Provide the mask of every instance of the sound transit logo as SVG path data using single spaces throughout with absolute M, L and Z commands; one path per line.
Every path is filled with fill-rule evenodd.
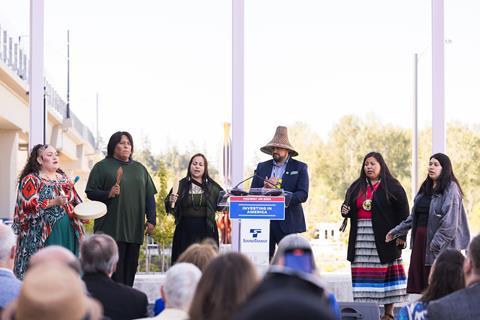
M 258 236 L 258 234 L 262 233 L 262 230 L 260 229 L 250 229 L 250 232 L 252 236 L 252 238 L 255 238 L 255 240 Z
M 263 239 L 259 239 L 259 235 L 263 234 L 262 229 L 257 228 L 253 228 L 249 230 L 250 238 L 248 239 L 246 239 L 242 237 L 242 242 L 245 243 L 267 243 L 268 241 L 269 240 Z

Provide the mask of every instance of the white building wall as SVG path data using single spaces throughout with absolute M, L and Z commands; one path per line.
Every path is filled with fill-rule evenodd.
M 16 198 L 18 151 L 18 133 L 13 130 L 0 130 L 0 154 L 2 155 L 2 159 L 0 167 L 0 218 L 12 217 Z

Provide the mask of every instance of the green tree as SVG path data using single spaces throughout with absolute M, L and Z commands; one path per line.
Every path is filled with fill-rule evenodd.
M 319 135 L 314 131 L 306 123 L 298 122 L 289 127 L 289 137 L 292 144 L 299 154 L 298 159 L 308 164 L 309 172 L 309 198 L 304 207 L 306 214 L 307 223 L 311 230 L 316 222 L 324 220 L 325 212 L 328 212 L 328 200 L 331 195 L 325 181 L 323 172 L 325 160 L 324 145 Z
M 144 138 L 142 149 L 136 150 L 134 155 L 135 159 L 136 160 L 140 162 L 144 165 L 152 172 L 156 172 L 158 169 L 160 160 L 152 154 L 151 149 L 151 144 L 148 137 Z
M 340 221 L 339 209 L 347 189 L 354 180 L 359 176 L 363 158 L 369 151 L 376 151 L 381 152 L 393 174 L 402 184 L 410 195 L 410 137 L 407 130 L 383 124 L 370 115 L 366 120 L 356 116 L 351 115 L 341 118 L 332 130 L 326 143 L 316 143 L 317 148 L 310 152 L 318 159 L 309 163 L 311 175 L 317 182 L 312 183 L 311 196 L 318 198 L 314 211 L 318 212 L 312 216 L 318 221 L 329 222 Z
M 167 189 L 168 179 L 168 172 L 164 161 L 160 161 L 158 169 L 156 173 L 156 177 L 158 182 L 158 192 L 156 200 L 157 218 L 157 226 L 153 235 L 155 242 L 159 244 L 162 249 L 170 247 L 172 242 L 173 237 L 173 233 L 175 225 L 172 215 L 167 214 L 164 204 L 164 200 L 168 193 Z

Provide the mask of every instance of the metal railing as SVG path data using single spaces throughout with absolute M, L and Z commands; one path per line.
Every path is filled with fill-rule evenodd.
M 56 111 L 62 118 L 66 118 L 67 110 L 66 102 L 63 100 L 53 86 L 45 79 L 45 85 L 46 105 Z M 91 144 L 94 148 L 97 146 L 95 137 L 89 128 L 81 122 L 77 116 L 70 110 L 70 117 L 73 123 L 73 128 L 78 132 L 80 136 Z
M 13 37 L 9 35 L 6 29 L 5 30 L 0 23 L 0 60 L 24 82 L 26 83 L 28 79 L 28 59 L 27 55 L 20 46 L 20 41 L 16 42 Z M 45 79 L 45 85 L 46 105 L 56 111 L 62 118 L 66 118 L 67 110 L 66 103 L 51 84 Z M 70 111 L 70 116 L 73 122 L 74 129 L 87 141 L 95 148 L 97 145 L 96 140 L 90 129 L 80 121 L 74 113 Z
M 14 41 L 14 40 L 0 24 L 0 60 L 6 65 L 13 71 L 14 71 L 19 78 L 26 81 L 28 73 L 27 62 L 28 62 L 27 55 L 23 51 L 23 50 L 20 46 L 19 42 Z

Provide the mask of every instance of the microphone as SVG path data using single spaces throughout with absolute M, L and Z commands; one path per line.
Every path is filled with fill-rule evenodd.
M 248 192 L 238 188 L 244 182 L 249 180 L 255 178 L 255 177 L 261 180 L 265 183 L 266 181 L 268 184 L 268 180 L 256 174 L 256 170 L 255 170 L 253 175 L 243 180 L 238 183 L 231 189 L 230 194 L 234 195 L 235 196 L 244 196 L 250 194 L 259 194 L 256 192 Z M 273 189 L 263 193 L 259 193 L 268 196 L 278 196 L 282 194 L 284 190 L 280 189 Z
M 69 185 L 69 194 L 70 196 L 72 189 L 73 191 L 74 186 L 80 179 L 80 177 L 79 176 L 75 176 L 74 180 L 73 178 L 73 183 L 70 187 Z M 60 188 L 60 195 L 65 196 L 66 196 L 64 191 L 63 188 Z M 72 201 L 69 197 L 67 202 L 68 202 Z M 73 194 L 72 199 L 75 197 Z
M 230 194 L 234 195 L 235 196 L 243 196 L 248 195 L 248 192 L 238 188 L 242 183 L 251 179 L 255 177 L 257 175 L 255 174 L 243 180 L 238 183 L 230 190 Z
M 238 189 L 238 188 L 242 183 L 247 181 L 257 176 L 256 174 L 255 174 L 251 176 L 243 180 L 242 180 L 233 187 L 232 190 Z

